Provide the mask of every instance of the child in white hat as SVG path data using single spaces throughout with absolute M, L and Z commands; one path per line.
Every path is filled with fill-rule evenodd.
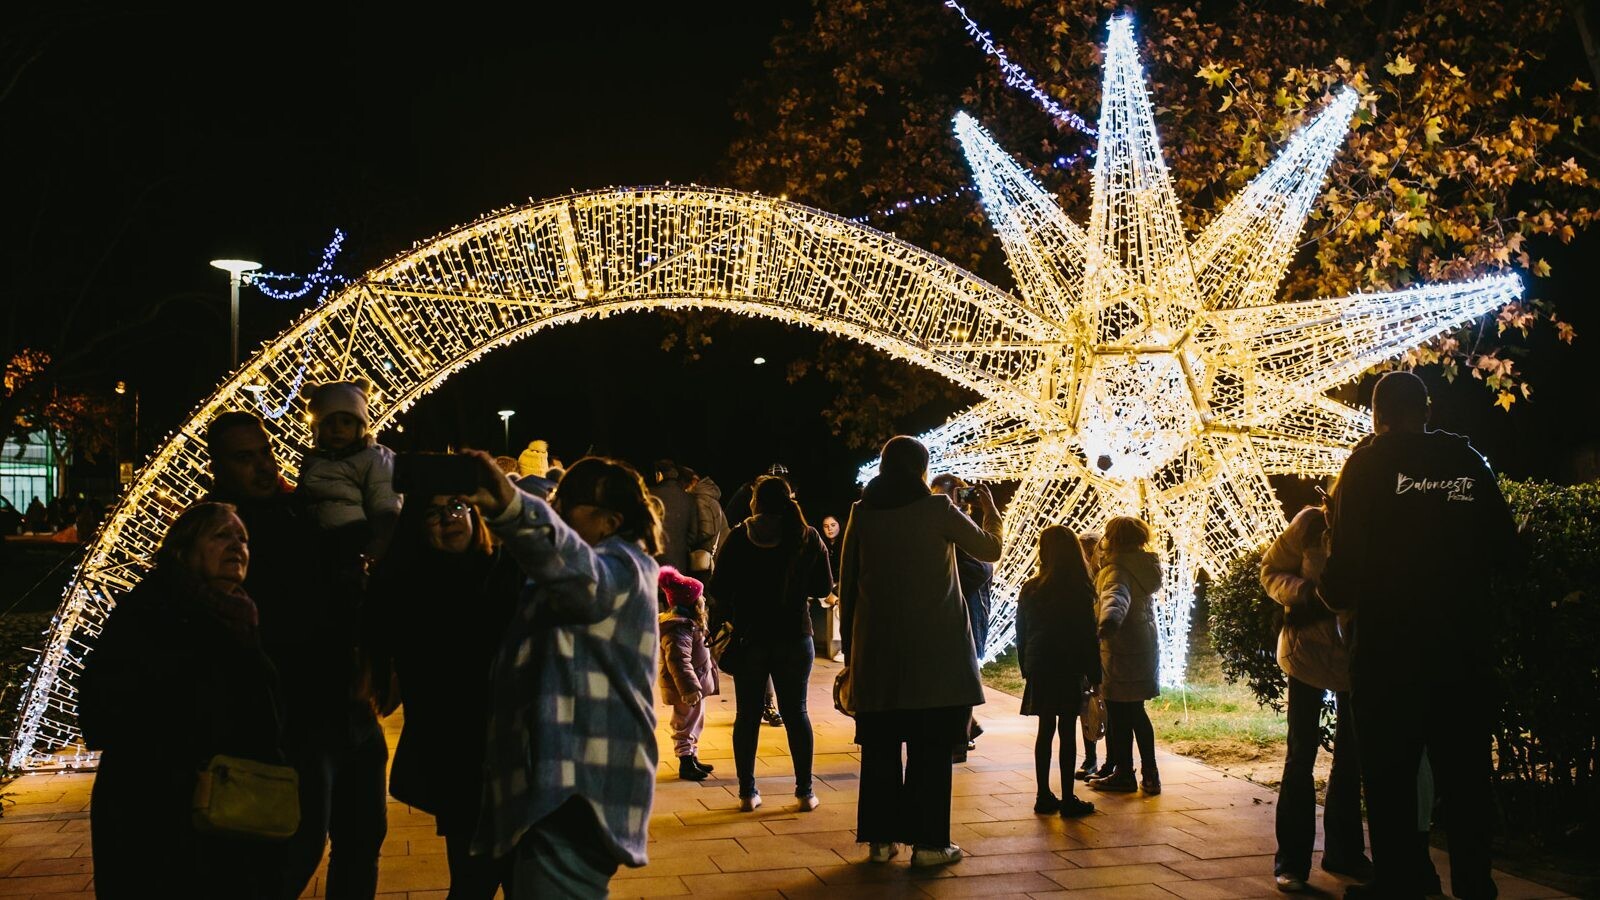
M 334 542 L 340 551 L 358 553 L 362 569 L 382 556 L 394 532 L 402 502 L 393 488 L 394 452 L 378 443 L 368 431 L 368 384 L 363 380 L 327 383 L 310 389 L 309 400 L 315 444 L 302 460 L 298 490 L 321 528 L 338 534 Z

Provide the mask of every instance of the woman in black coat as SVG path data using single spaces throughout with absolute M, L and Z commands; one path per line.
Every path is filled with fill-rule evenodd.
M 1039 717 L 1035 749 L 1037 788 L 1036 813 L 1076 817 L 1093 812 L 1093 804 L 1074 797 L 1075 730 L 1086 684 L 1098 685 L 1102 677 L 1095 614 L 1096 595 L 1077 536 L 1063 525 L 1047 526 L 1039 536 L 1039 571 L 1023 585 L 1019 593 L 1016 624 L 1019 667 L 1026 683 L 1020 713 Z M 1059 762 L 1063 796 L 1059 800 L 1049 787 L 1053 740 L 1059 731 Z
M 736 715 L 732 737 L 742 810 L 751 812 L 763 803 L 756 787 L 754 769 L 766 683 L 771 678 L 787 734 L 796 777 L 795 795 L 803 812 L 818 807 L 812 781 L 813 734 L 806 703 L 814 652 L 810 597 L 828 596 L 833 590 L 828 554 L 820 534 L 807 523 L 785 480 L 767 475 L 756 482 L 751 501 L 753 515 L 734 528 L 718 553 L 709 593 L 715 600 L 713 634 L 723 621 L 731 621 L 741 654 L 738 671 L 729 671 L 735 680 Z
M 274 897 L 281 893 L 282 845 L 197 831 L 191 817 L 197 774 L 218 753 L 281 765 L 274 669 L 259 647 L 255 604 L 241 589 L 249 563 L 247 532 L 229 504 L 199 503 L 185 511 L 171 526 L 157 553 L 155 568 L 114 607 L 80 678 L 79 720 L 87 747 L 102 752 L 90 805 L 96 895 L 103 898 L 146 898 L 157 884 L 164 893 L 184 897 Z
M 405 505 L 394 546 L 373 581 L 372 597 L 384 648 L 390 653 L 400 696 L 405 718 L 390 773 L 390 793 L 397 799 L 435 817 L 437 833 L 445 838 L 450 879 L 449 900 L 491 899 L 502 885 L 509 897 L 512 857 L 497 859 L 469 853 L 480 810 L 491 669 L 524 579 L 518 565 L 494 545 L 478 510 L 459 497 L 437 496 Z

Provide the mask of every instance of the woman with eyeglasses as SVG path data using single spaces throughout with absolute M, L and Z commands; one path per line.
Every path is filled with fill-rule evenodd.
M 390 652 L 399 693 L 386 704 L 404 703 L 404 721 L 390 775 L 390 793 L 397 799 L 436 818 L 436 832 L 445 838 L 450 880 L 449 900 L 491 899 L 502 885 L 510 892 L 510 860 L 469 854 L 481 806 L 491 666 L 524 580 L 520 568 L 494 543 L 480 514 L 464 497 L 440 495 L 405 504 L 389 554 L 373 577 L 372 597 L 382 646 Z
M 649 494 L 639 473 L 624 462 L 598 457 L 582 458 L 564 473 L 549 502 L 512 485 L 481 451 L 467 451 L 480 462 L 481 487 L 469 497 L 527 576 L 495 658 L 491 682 L 485 800 L 473 849 L 513 860 L 513 897 L 605 897 L 618 865 L 646 865 L 647 826 L 654 794 L 658 755 L 654 691 L 658 652 L 656 555 L 662 549 L 661 503 Z

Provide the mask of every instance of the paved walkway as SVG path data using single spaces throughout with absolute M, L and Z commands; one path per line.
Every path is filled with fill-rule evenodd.
M 651 827 L 650 866 L 620 872 L 612 887 L 615 897 L 937 897 L 1070 896 L 1079 900 L 1277 897 L 1272 877 L 1274 794 L 1183 757 L 1161 756 L 1162 795 L 1092 795 L 1098 813 L 1074 822 L 1033 814 L 1032 740 L 1035 720 L 1017 715 L 1018 700 L 993 691 L 978 715 L 987 732 L 954 779 L 953 838 L 968 854 L 962 863 L 932 872 L 909 870 L 904 853 L 891 865 L 868 865 L 853 835 L 859 764 L 850 721 L 832 710 L 831 686 L 838 665 L 818 663 L 809 695 L 815 731 L 818 811 L 801 815 L 792 802 L 792 773 L 782 730 L 762 727 L 757 776 L 767 805 L 753 814 L 738 812 L 731 754 L 732 689 L 714 699 L 700 756 L 717 767 L 715 778 L 699 784 L 678 781 L 669 740 L 661 733 L 662 769 Z M 0 896 L 92 898 L 88 811 L 92 774 L 27 775 L 5 788 L 10 796 L 0 826 Z M 443 900 L 448 882 L 442 839 L 435 835 L 431 818 L 391 801 L 379 890 L 380 897 Z M 1496 873 L 1504 900 L 1561 896 L 1559 892 Z M 1343 882 L 1314 868 L 1312 889 L 1338 897 Z M 321 896 L 321 873 L 306 896 Z M 391 742 L 398 729 L 398 716 L 389 721 Z

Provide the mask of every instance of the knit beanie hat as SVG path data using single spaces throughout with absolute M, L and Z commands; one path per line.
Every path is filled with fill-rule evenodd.
M 536 439 L 531 441 L 518 457 L 517 462 L 519 476 L 533 476 L 544 477 L 550 466 L 547 441 Z
M 662 566 L 659 571 L 658 585 L 670 606 L 690 610 L 697 610 L 704 588 L 703 583 L 699 580 L 681 573 L 673 566 Z
M 364 427 L 369 424 L 367 395 L 368 383 L 364 380 L 325 383 L 312 389 L 309 398 L 310 411 L 314 420 L 320 421 L 329 415 L 339 412 L 349 413 L 361 422 Z

